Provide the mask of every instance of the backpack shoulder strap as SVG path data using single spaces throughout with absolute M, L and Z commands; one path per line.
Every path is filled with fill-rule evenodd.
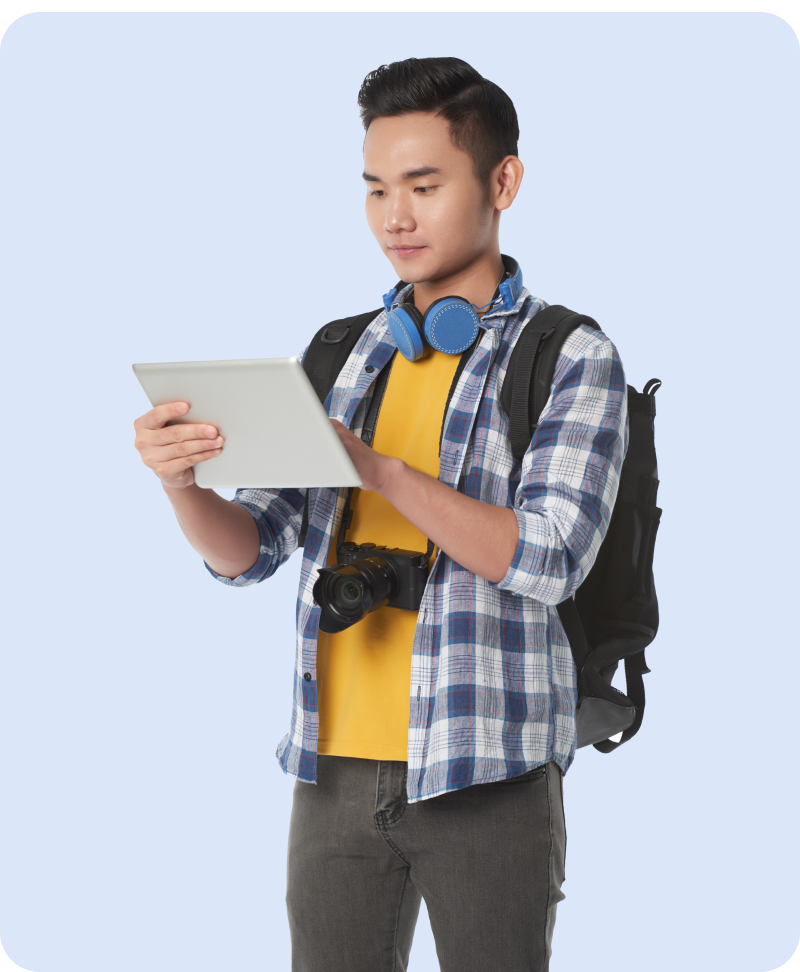
M 599 325 L 592 318 L 572 311 L 563 305 L 550 305 L 537 313 L 526 325 L 518 337 L 511 355 L 500 395 L 500 402 L 509 416 L 509 437 L 513 456 L 520 460 L 529 446 L 541 413 L 550 395 L 557 360 L 563 344 L 570 333 L 584 323 L 600 331 Z
M 306 351 L 303 361 L 303 366 L 319 398 L 324 403 L 337 377 L 348 358 L 353 348 L 367 327 L 381 312 L 383 308 L 332 322 L 321 328 L 313 337 Z

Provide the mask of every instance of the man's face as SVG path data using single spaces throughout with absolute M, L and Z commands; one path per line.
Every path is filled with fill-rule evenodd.
M 395 117 L 379 117 L 370 124 L 364 144 L 364 170 L 367 191 L 366 214 L 372 232 L 400 279 L 412 283 L 431 282 L 460 272 L 485 252 L 494 239 L 493 208 L 475 175 L 471 157 L 451 143 L 446 119 L 431 113 L 413 113 Z

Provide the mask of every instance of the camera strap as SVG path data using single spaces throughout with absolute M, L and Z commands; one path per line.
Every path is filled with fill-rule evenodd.
M 348 487 L 347 494 L 341 522 L 337 537 L 336 544 L 337 549 L 345 541 L 347 532 L 352 520 L 352 511 L 350 505 L 353 487 Z M 430 561 L 435 545 L 432 540 L 427 539 L 427 544 L 425 558 L 427 563 Z
M 367 414 L 360 438 L 371 448 L 373 441 L 378 418 L 396 353 L 395 351 L 376 379 L 371 402 Z M 336 542 L 337 547 L 345 541 L 347 529 L 350 527 L 352 519 L 352 511 L 350 506 L 352 494 L 352 487 L 348 488 L 340 526 Z

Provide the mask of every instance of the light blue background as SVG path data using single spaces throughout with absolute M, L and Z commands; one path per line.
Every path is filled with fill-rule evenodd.
M 298 555 L 265 585 L 236 591 L 215 583 L 181 535 L 165 496 L 132 447 L 132 421 L 148 407 L 129 367 L 133 361 L 273 356 L 298 353 L 321 323 L 378 306 L 394 276 L 365 225 L 356 93 L 365 73 L 384 62 L 410 56 L 459 55 L 509 92 L 519 112 L 525 179 L 515 207 L 503 217 L 502 248 L 518 258 L 533 294 L 592 315 L 618 345 L 632 385 L 659 376 L 657 433 L 664 513 L 655 562 L 663 625 L 650 651 L 645 724 L 635 741 L 609 756 L 581 749 L 565 780 L 568 839 L 566 901 L 558 907 L 552 970 L 765 972 L 785 962 L 798 942 L 797 707 L 796 525 L 798 188 L 798 40 L 786 22 L 770 14 L 223 15 L 29 14 L 11 25 L 0 46 L 0 312 L 3 324 L 3 650 L 0 677 L 0 939 L 14 962 L 35 972 L 289 969 L 284 862 L 292 786 L 272 754 L 289 725 Z M 415 972 L 438 969 L 424 910 L 411 957 Z

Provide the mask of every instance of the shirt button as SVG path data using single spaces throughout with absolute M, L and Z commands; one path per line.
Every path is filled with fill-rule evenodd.
M 372 373 L 374 371 L 374 367 L 371 365 L 366 365 L 364 370 L 368 373 Z
M 303 678 L 307 681 L 311 681 L 312 677 L 312 676 L 310 672 L 306 672 L 305 674 L 304 672 Z

